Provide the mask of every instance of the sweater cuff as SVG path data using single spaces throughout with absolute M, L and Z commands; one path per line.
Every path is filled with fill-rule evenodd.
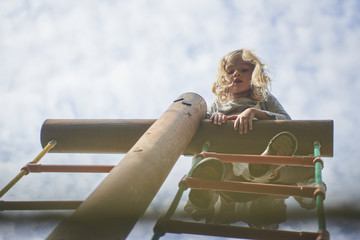
M 273 113 L 268 111 L 265 111 L 265 112 L 269 117 L 271 120 L 276 120 L 276 114 Z

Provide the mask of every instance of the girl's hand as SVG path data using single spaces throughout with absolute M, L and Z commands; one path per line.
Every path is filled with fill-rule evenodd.
M 210 121 L 214 123 L 214 124 L 221 125 L 224 123 L 226 123 L 227 117 L 225 114 L 221 113 L 213 113 L 211 117 L 210 116 Z
M 234 122 L 234 130 L 239 131 L 240 134 L 246 134 L 248 131 L 253 129 L 253 121 L 257 114 L 259 110 L 254 108 L 249 108 L 247 109 L 237 116 Z

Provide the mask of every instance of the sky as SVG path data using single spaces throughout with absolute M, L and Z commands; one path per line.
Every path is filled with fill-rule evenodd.
M 294 120 L 334 120 L 334 157 L 325 159 L 323 178 L 328 188 L 325 204 L 328 216 L 328 228 L 332 239 L 355 239 L 360 233 L 360 192 L 354 189 L 354 184 L 360 181 L 358 165 L 359 155 L 360 130 L 358 126 L 360 117 L 356 104 L 360 99 L 360 81 L 357 69 L 360 61 L 360 15 L 360 0 L 297 1 L 277 0 L 270 1 L 260 0 L 184 0 L 84 1 L 56 0 L 52 1 L 32 0 L 20 1 L 0 0 L 0 187 L 5 186 L 27 162 L 31 161 L 41 150 L 40 135 L 41 126 L 46 119 L 157 119 L 181 93 L 194 92 L 202 96 L 209 105 L 214 99 L 211 89 L 220 59 L 230 51 L 242 48 L 252 49 L 266 64 L 273 82 L 271 90 Z M 86 174 L 34 173 L 26 176 L 1 199 L 6 201 L 39 200 L 84 200 L 106 176 L 106 174 Z M 71 211 L 53 211 L 43 212 L 8 211 L 0 213 L 0 240 L 11 239 L 44 239 L 56 226 L 62 218 L 70 215 Z M 182 155 L 142 219 L 135 226 L 128 239 L 151 238 L 152 228 L 158 217 L 166 211 L 177 190 L 177 183 L 190 167 L 191 159 Z M 40 163 L 46 164 L 117 164 L 125 155 L 78 154 L 47 154 Z M 307 231 L 317 231 L 315 219 L 305 217 L 282 224 L 280 228 Z M 165 239 L 206 239 L 200 236 L 166 234 Z

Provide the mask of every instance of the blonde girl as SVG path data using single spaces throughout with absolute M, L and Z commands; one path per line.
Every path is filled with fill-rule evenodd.
M 227 119 L 234 119 L 234 128 L 241 134 L 246 133 L 253 128 L 253 120 L 256 119 L 290 120 L 290 117 L 275 97 L 271 94 L 269 90 L 271 82 L 264 69 L 264 65 L 254 53 L 247 49 L 240 49 L 229 53 L 221 59 L 218 68 L 217 78 L 212 87 L 212 91 L 215 95 L 216 99 L 209 108 L 208 115 L 213 123 L 220 125 L 226 122 Z

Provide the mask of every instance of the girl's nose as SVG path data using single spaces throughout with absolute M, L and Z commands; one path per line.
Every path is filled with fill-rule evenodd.
M 236 76 L 241 76 L 241 73 L 239 71 L 235 71 L 234 74 Z

